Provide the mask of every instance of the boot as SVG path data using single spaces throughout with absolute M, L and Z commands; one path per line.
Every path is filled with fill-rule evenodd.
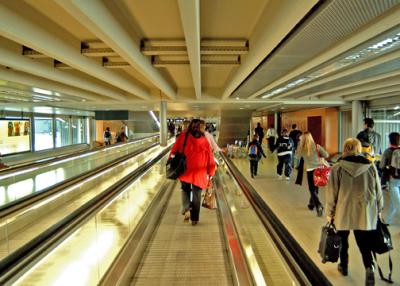
M 374 273 L 374 269 L 373 266 L 371 267 L 366 268 L 366 276 L 365 285 L 367 286 L 371 286 L 375 285 Z
M 338 264 L 338 268 L 337 268 L 340 273 L 344 276 L 347 276 L 348 274 L 348 269 L 347 265 L 344 266 L 340 264 Z

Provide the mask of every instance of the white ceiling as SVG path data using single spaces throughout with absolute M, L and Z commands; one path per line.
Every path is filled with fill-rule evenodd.
M 400 97 L 400 86 L 396 83 L 400 78 L 399 46 L 342 68 L 336 68 L 343 59 L 400 32 L 400 0 L 377 1 L 373 0 L 334 0 L 330 1 L 304 0 L 296 1 L 286 0 L 132 0 L 96 1 L 64 0 L 20 0 L 16 1 L 0 1 L 0 101 L 3 105 L 48 106 L 86 110 L 118 109 L 141 110 L 158 110 L 160 100 L 168 100 L 168 113 L 180 115 L 218 116 L 222 112 L 245 109 L 261 112 L 299 109 L 308 107 L 341 106 L 355 99 L 368 100 L 390 97 Z M 262 97 L 297 80 L 316 74 L 324 74 L 266 98 Z M 143 46 L 155 48 L 149 55 L 143 53 Z M 42 94 L 33 88 L 48 90 L 49 94 Z M 87 47 L 92 54 L 80 49 Z

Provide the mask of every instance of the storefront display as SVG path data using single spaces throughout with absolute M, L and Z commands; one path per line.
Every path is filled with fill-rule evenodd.
M 3 155 L 22 152 L 30 151 L 30 138 L 31 134 L 30 125 L 30 120 L 26 119 L 17 120 L 5 119 L 0 119 L 0 153 Z

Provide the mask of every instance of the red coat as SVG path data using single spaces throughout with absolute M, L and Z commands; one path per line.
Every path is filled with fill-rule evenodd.
M 209 143 L 205 137 L 196 138 L 189 133 L 184 151 L 186 158 L 187 168 L 185 172 L 179 177 L 179 180 L 185 182 L 190 183 L 199 187 L 202 189 L 206 189 L 208 185 L 208 177 L 214 175 L 215 171 L 215 163 L 213 154 Z M 171 150 L 170 155 L 175 154 L 177 151 L 182 152 L 185 137 L 186 133 L 183 133 L 177 137 L 174 145 Z

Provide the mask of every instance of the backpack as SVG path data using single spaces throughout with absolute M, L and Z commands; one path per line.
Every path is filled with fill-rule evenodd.
M 249 148 L 248 153 L 249 156 L 254 157 L 258 155 L 258 148 L 256 144 L 252 144 Z
M 396 178 L 400 178 L 400 148 L 398 148 L 394 150 L 392 154 L 390 166 L 393 170 L 393 176 Z
M 111 138 L 111 133 L 109 131 L 105 131 L 104 133 L 104 137 L 107 138 Z

